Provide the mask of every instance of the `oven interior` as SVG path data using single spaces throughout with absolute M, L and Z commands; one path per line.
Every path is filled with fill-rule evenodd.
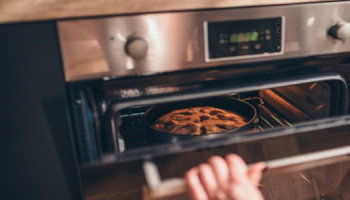
M 76 150 L 80 163 L 84 166 L 97 164 L 102 165 L 126 160 L 141 159 L 153 154 L 161 153 L 162 149 L 166 149 L 168 144 L 151 144 L 148 140 L 148 129 L 144 122 L 144 113 L 152 106 L 175 101 L 186 101 L 186 97 L 200 101 L 203 97 L 223 96 L 240 99 L 249 103 L 255 107 L 258 116 L 252 129 L 242 132 L 238 131 L 231 133 L 232 137 L 242 134 L 255 134 L 277 128 L 289 128 L 296 124 L 329 117 L 345 114 L 346 95 L 343 93 L 346 88 L 345 80 L 333 78 L 337 76 L 333 74 L 320 77 L 331 77 L 329 78 L 311 78 L 307 76 L 278 79 L 286 82 L 280 85 L 278 80 L 273 80 L 268 76 L 253 83 L 254 88 L 243 84 L 238 85 L 230 79 L 212 80 L 208 79 L 202 82 L 190 82 L 173 85 L 161 84 L 160 79 L 154 78 L 150 85 L 142 84 L 143 80 L 139 78 L 134 82 L 130 80 L 119 80 L 82 82 L 70 83 L 69 90 L 72 103 L 72 114 L 74 123 Z M 255 80 L 243 77 L 237 82 L 242 83 L 242 78 L 248 81 Z M 247 89 L 239 91 L 239 87 Z M 176 144 L 181 146 L 181 141 Z M 264 88 L 258 90 L 255 88 Z M 280 87 L 273 87 L 275 85 Z
M 254 106 L 258 113 L 258 117 L 255 129 L 250 131 L 262 131 L 278 127 L 292 127 L 294 123 L 305 122 L 314 119 L 318 119 L 330 116 L 335 115 L 337 110 L 336 106 L 331 106 L 337 104 L 331 104 L 331 87 L 328 83 L 322 83 L 301 84 L 303 85 L 279 88 L 236 94 L 228 94 L 225 96 L 243 100 Z M 148 106 L 137 106 L 126 109 L 120 110 L 120 117 L 123 123 L 119 126 L 119 130 L 125 141 L 125 148 L 128 149 L 136 148 L 149 145 L 147 141 L 147 128 L 144 123 L 144 114 L 152 105 Z

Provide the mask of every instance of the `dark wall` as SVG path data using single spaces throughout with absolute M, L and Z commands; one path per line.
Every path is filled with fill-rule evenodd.
M 72 145 L 71 131 L 69 127 L 67 105 L 65 101 L 65 91 L 58 47 L 56 39 L 55 22 L 43 22 L 39 23 L 0 25 L 0 137 L 0 199 L 48 199 L 67 200 L 72 199 L 77 200 L 82 199 L 78 170 Z

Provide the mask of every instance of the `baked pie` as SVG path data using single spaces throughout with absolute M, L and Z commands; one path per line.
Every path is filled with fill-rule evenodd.
M 245 118 L 238 114 L 234 112 L 227 110 L 207 106 L 205 107 L 195 107 L 179 109 L 173 111 L 164 115 L 155 121 L 151 127 L 156 130 L 163 132 L 175 134 L 186 135 L 204 135 L 216 133 L 224 132 L 244 126 L 248 122 Z

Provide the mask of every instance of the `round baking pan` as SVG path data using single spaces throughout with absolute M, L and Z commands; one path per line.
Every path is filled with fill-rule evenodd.
M 144 120 L 147 127 L 148 141 L 150 143 L 165 143 L 197 139 L 205 137 L 209 137 L 213 135 L 222 134 L 233 134 L 234 132 L 252 129 L 254 128 L 254 122 L 257 116 L 256 108 L 250 104 L 244 101 L 232 98 L 226 97 L 213 97 L 209 98 L 201 99 L 185 101 L 163 104 L 153 106 L 146 111 L 144 115 Z M 164 115 L 174 110 L 183 108 L 198 107 L 202 107 L 205 106 L 209 106 L 222 109 L 233 111 L 247 119 L 247 123 L 241 127 L 224 132 L 212 134 L 204 135 L 183 135 L 168 133 L 156 130 L 151 127 L 154 122 L 159 118 Z

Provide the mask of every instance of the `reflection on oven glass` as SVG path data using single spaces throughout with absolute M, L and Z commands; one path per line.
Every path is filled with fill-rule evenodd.
M 298 199 L 307 200 L 317 199 L 322 200 L 344 200 L 350 198 L 350 192 L 349 188 L 350 178 L 350 162 L 348 158 L 348 161 L 338 162 L 331 164 L 320 166 L 305 170 L 288 173 L 282 173 L 264 176 L 262 180 L 260 189 L 266 199 L 273 200 L 281 199 L 292 200 Z

